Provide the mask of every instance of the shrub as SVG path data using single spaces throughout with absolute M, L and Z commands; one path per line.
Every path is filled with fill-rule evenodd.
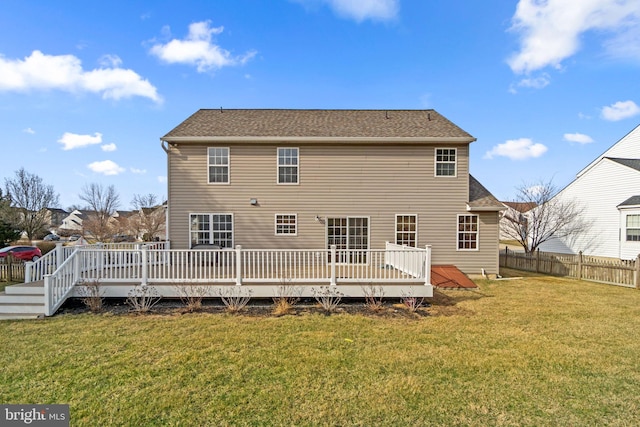
M 102 311 L 103 307 L 104 298 L 103 297 L 104 293 L 100 285 L 99 279 L 95 279 L 97 280 L 83 282 L 79 283 L 79 291 L 81 295 L 81 300 L 90 311 L 94 313 L 98 313 Z
M 324 310 L 328 313 L 334 312 L 341 300 L 344 294 L 337 290 L 335 286 L 322 286 L 318 288 L 312 288 L 313 295 L 317 302 L 321 305 Z
M 134 312 L 141 313 L 149 312 L 161 299 L 160 295 L 155 287 L 146 285 L 137 285 L 128 293 L 128 297 L 126 303 L 131 307 Z
M 225 286 L 218 289 L 217 293 L 225 306 L 227 311 L 231 313 L 236 313 L 242 310 L 250 300 L 252 291 L 249 289 L 234 285 L 232 286 Z
M 401 299 L 402 303 L 409 312 L 414 313 L 423 305 L 424 301 L 424 297 L 417 297 L 413 296 L 412 292 L 405 293 L 403 291 Z
M 369 285 L 362 287 L 365 298 L 365 305 L 368 310 L 375 313 L 378 313 L 384 310 L 384 306 L 383 299 L 385 294 L 383 286 L 374 286 L 370 283 Z
M 188 284 L 175 285 L 176 292 L 179 296 L 181 301 L 189 312 L 201 311 L 203 298 L 211 295 L 208 287 L 190 283 Z
M 35 245 L 41 250 L 43 256 L 55 249 L 56 245 L 54 242 L 49 242 L 41 241 L 43 242 L 39 242 Z
M 302 289 L 298 287 L 290 285 L 291 279 L 281 281 L 282 285 L 278 287 L 276 296 L 272 298 L 274 304 L 273 315 L 280 316 L 288 314 L 293 310 L 293 306 L 299 302 L 302 291 Z

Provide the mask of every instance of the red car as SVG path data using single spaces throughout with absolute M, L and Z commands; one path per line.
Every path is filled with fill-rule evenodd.
M 41 251 L 38 247 L 32 246 L 9 246 L 4 248 L 0 249 L 0 260 L 4 260 L 7 256 L 7 254 L 11 254 L 15 257 L 21 260 L 26 261 L 36 261 L 43 256 L 42 255 Z

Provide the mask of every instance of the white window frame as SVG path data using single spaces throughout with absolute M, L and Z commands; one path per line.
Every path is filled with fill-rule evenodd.
M 193 212 L 189 214 L 188 219 L 189 223 L 188 240 L 190 249 L 193 249 L 192 233 L 197 232 L 201 232 L 203 231 L 196 230 L 192 230 L 192 217 L 196 215 L 203 216 L 207 216 L 209 223 L 209 230 L 202 232 L 204 232 L 208 233 L 208 237 L 207 242 L 201 243 L 196 243 L 196 245 L 200 244 L 211 245 L 215 244 L 214 234 L 213 219 L 214 216 L 230 216 L 231 220 L 231 247 L 224 246 L 224 248 L 235 248 L 235 219 L 233 213 L 213 213 Z
M 479 251 L 480 231 L 480 224 L 479 215 L 475 214 L 458 214 L 456 220 L 456 251 Z M 474 231 L 460 230 L 460 217 L 475 217 L 476 230 Z M 460 240 L 460 234 L 471 234 L 475 233 L 475 248 L 470 248 L 460 247 L 460 242 L 465 242 L 468 240 Z M 467 241 L 472 242 L 472 239 Z
M 298 224 L 297 218 L 297 214 L 293 213 L 275 213 L 275 236 L 297 236 Z M 287 227 L 293 227 L 293 232 L 279 232 L 279 226 L 283 227 L 284 230 Z M 289 219 L 293 219 L 293 223 L 282 222 L 286 217 Z
M 404 245 L 412 247 L 418 247 L 418 214 L 395 214 L 395 244 L 400 245 Z M 414 217 L 415 231 L 410 231 L 398 230 L 399 225 L 398 220 L 402 217 Z M 413 238 L 415 243 L 414 245 L 404 243 L 400 243 L 400 239 L 398 239 L 398 235 L 402 233 L 405 234 L 413 234 Z
M 278 185 L 299 185 L 300 181 L 300 152 L 299 147 L 277 147 L 276 158 L 277 156 L 277 177 L 276 177 Z M 295 150 L 296 156 L 296 165 L 284 164 L 280 164 L 280 150 Z M 295 168 L 296 174 L 296 182 L 280 182 L 280 168 Z
M 640 224 L 636 227 L 629 227 L 629 218 L 632 217 L 636 217 L 640 220 L 640 214 L 627 214 L 625 217 L 625 241 L 628 242 L 640 242 L 640 234 L 635 237 L 638 239 L 629 239 L 629 230 L 640 230 Z
M 230 147 L 214 146 L 211 147 L 207 147 L 207 180 L 209 184 L 216 185 L 226 185 L 230 184 L 230 175 L 231 177 L 230 168 Z M 211 167 L 226 167 L 227 171 L 227 178 L 226 182 L 219 182 L 211 180 Z M 215 150 L 220 149 L 226 150 L 226 164 L 211 164 L 211 159 L 212 157 L 210 153 L 211 150 Z M 214 153 L 214 159 L 216 157 Z
M 457 148 L 445 147 L 441 147 L 439 148 L 435 148 L 434 155 L 434 176 L 440 178 L 453 178 L 457 177 L 457 163 L 458 157 Z M 443 164 L 448 165 L 453 164 L 454 170 L 454 175 L 446 175 L 438 174 L 438 164 Z M 453 151 L 454 157 L 454 161 L 444 160 L 438 161 L 438 151 L 442 150 Z M 447 156 L 451 155 L 447 152 Z

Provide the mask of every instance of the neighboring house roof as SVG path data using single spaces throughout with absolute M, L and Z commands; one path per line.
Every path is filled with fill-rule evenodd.
M 289 138 L 344 139 L 400 139 L 407 138 L 440 141 L 473 142 L 475 138 L 441 115 L 434 110 L 304 110 L 279 109 L 201 109 L 160 139 L 169 142 L 207 140 L 218 138 L 234 139 Z
M 629 198 L 617 206 L 618 207 L 636 206 L 640 205 L 640 195 L 636 195 Z
M 537 204 L 533 202 L 502 202 L 504 205 L 518 212 L 523 213 L 527 212 L 537 206 Z
M 615 162 L 625 166 L 629 167 L 638 171 L 640 171 L 640 159 L 615 158 L 607 157 L 606 158 L 608 159 Z
M 504 205 L 496 198 L 478 181 L 471 175 L 469 175 L 469 210 L 478 210 L 497 211 L 505 209 Z

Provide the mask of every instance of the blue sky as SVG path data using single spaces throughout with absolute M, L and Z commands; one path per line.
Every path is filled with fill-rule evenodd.
M 200 108 L 248 108 L 435 109 L 478 139 L 471 146 L 471 173 L 502 201 L 514 198 L 516 186 L 551 179 L 559 188 L 569 183 L 577 172 L 640 123 L 640 0 L 522 0 L 518 1 L 352 0 L 318 0 L 116 1 L 104 2 L 3 0 L 0 15 L 0 125 L 3 132 L 1 181 L 21 167 L 40 176 L 59 193 L 62 207 L 80 203 L 81 188 L 88 183 L 114 184 L 120 195 L 122 208 L 128 208 L 134 194 L 166 195 L 166 159 L 158 139 Z

